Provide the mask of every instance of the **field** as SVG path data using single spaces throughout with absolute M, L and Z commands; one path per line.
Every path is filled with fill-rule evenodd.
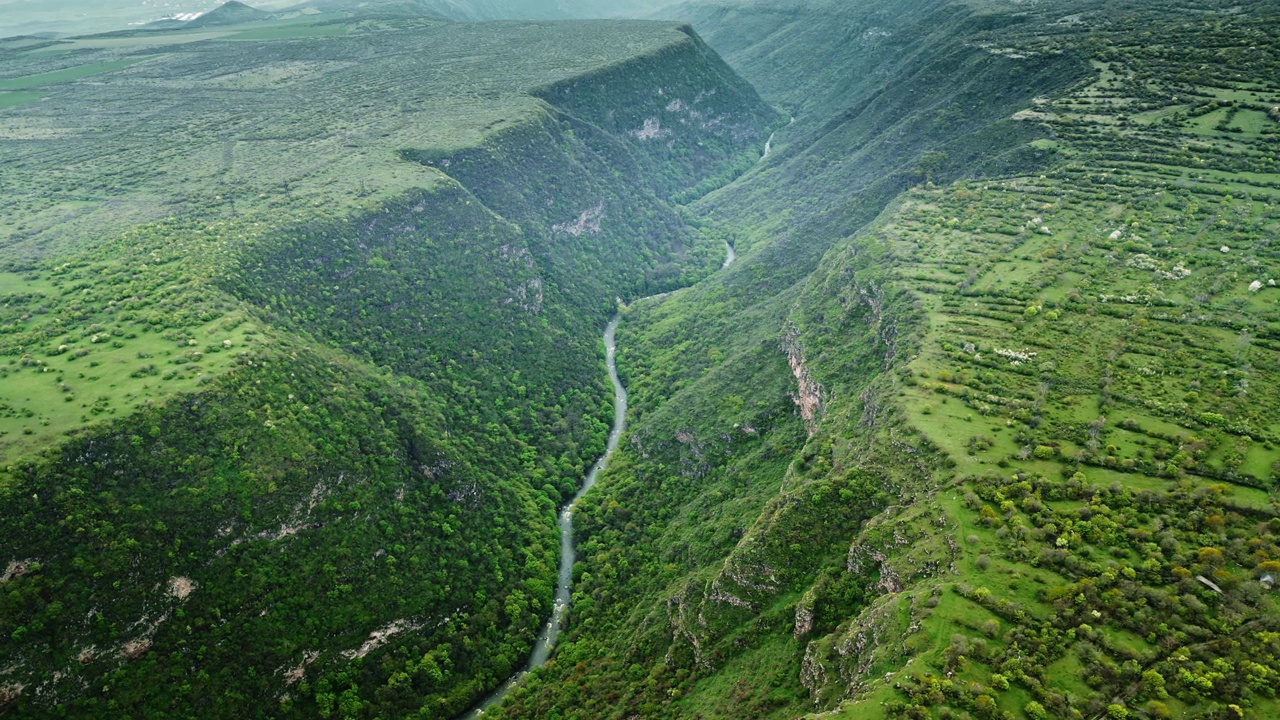
M 1268 686 L 1275 650 L 1264 618 L 1276 616 L 1267 578 L 1276 547 L 1274 494 L 1280 475 L 1276 329 L 1280 316 L 1275 280 L 1280 262 L 1271 241 L 1280 230 L 1280 167 L 1267 149 L 1280 130 L 1271 108 L 1280 98 L 1280 88 L 1233 68 L 1216 77 L 1188 73 L 1194 52 L 1173 63 L 1160 46 L 1126 47 L 1096 65 L 1099 79 L 1070 94 L 1040 102 L 1018 118 L 1050 127 L 1065 161 L 1044 175 L 913 191 L 866 236 L 897 258 L 901 285 L 923 311 L 920 351 L 904 367 L 900 401 L 908 421 L 955 463 L 954 477 L 929 500 L 951 519 L 963 581 L 932 590 L 961 596 L 918 615 L 923 628 L 952 625 L 919 648 L 932 676 L 918 668 L 900 686 L 916 707 L 983 708 L 984 702 L 1034 719 L 1068 712 L 1178 716 L 1217 701 L 1241 708 L 1240 717 L 1269 717 L 1278 710 Z M 1167 42 L 1200 48 L 1213 39 L 1175 35 Z M 1052 569 L 1057 580 L 1040 580 L 1037 568 Z M 988 622 L 972 615 L 982 607 L 994 615 Z
M 7 156 L 0 230 L 4 265 L 11 271 L 5 284 L 8 342 L 39 373 L 55 372 L 50 383 L 6 383 L 4 441 L 31 448 L 88 422 L 90 407 L 126 409 L 192 388 L 197 376 L 219 373 L 227 356 L 204 355 L 209 335 L 242 322 L 234 304 L 207 285 L 216 265 L 207 258 L 193 271 L 199 241 L 164 248 L 163 269 L 127 241 L 115 241 L 107 252 L 98 247 L 140 223 L 166 235 L 165 218 L 190 215 L 221 219 L 254 218 L 235 225 L 261 236 L 261 222 L 316 215 L 340 218 L 445 177 L 439 170 L 401 159 L 405 151 L 459 152 L 544 116 L 543 103 L 528 93 L 564 78 L 655 50 L 672 41 L 670 26 L 598 23 L 541 28 L 513 26 L 450 26 L 439 22 L 407 21 L 392 28 L 353 23 L 289 21 L 248 30 L 152 32 L 110 39 L 38 44 L 7 52 L 5 88 L 42 87 L 40 104 L 12 107 L 0 120 Z M 64 380 L 93 336 L 102 342 L 82 365 L 114 369 L 71 373 L 100 389 L 76 401 Z M 127 304 L 134 311 L 151 306 L 160 326 L 127 327 L 103 321 Z M 165 364 L 186 364 L 192 351 L 201 353 L 201 363 L 161 370 L 154 379 L 136 374 L 155 356 Z M 178 350 L 177 327 L 187 327 L 199 350 Z M 165 300 L 128 301 L 142 287 Z M 176 296 L 160 290 L 181 277 L 188 281 Z M 247 53 L 232 43 L 266 39 Z M 1 97 L 30 102 L 34 95 L 13 92 Z M 74 327 L 52 327 L 68 320 L 60 312 L 77 315 Z M 52 61 L 67 68 L 33 74 Z M 203 276 L 204 285 L 189 285 L 190 273 Z M 379 33 L 378 50 L 366 42 L 371 33 Z M 221 318 L 193 325 L 183 318 Z M 225 250 L 226 236 L 218 236 L 214 246 Z
M 400 193 L 432 175 L 401 161 L 397 152 L 407 148 L 469 148 L 503 127 L 518 125 L 541 112 L 532 89 L 657 48 L 673 39 L 668 25 L 637 31 L 603 23 L 584 33 L 569 25 L 548 29 L 453 25 L 407 20 L 392 28 L 366 24 L 282 25 L 242 31 L 152 33 L 90 41 L 71 41 L 4 52 L 5 88 L 45 87 L 43 102 L 10 108 L 0 120 L 0 136 L 8 154 L 0 235 L 8 264 L 82 247 L 137 223 L 181 213 L 251 213 L 282 202 L 311 204 L 335 212 Z M 376 49 L 366 41 L 375 32 L 381 37 Z M 251 52 L 238 43 L 256 38 Z M 370 104 L 367 93 L 376 93 L 381 100 Z M 69 52 L 50 56 L 65 44 Z M 475 47 L 494 49 L 478 56 Z M 43 72 L 52 63 L 66 67 Z

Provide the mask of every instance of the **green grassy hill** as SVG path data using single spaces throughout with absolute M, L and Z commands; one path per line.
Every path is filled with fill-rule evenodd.
M 707 3 L 689 6 L 705 36 L 771 100 L 797 111 L 764 164 L 689 208 L 690 220 L 736 241 L 739 262 L 695 287 L 631 307 L 619 332 L 621 370 L 632 394 L 632 422 L 620 456 L 577 515 L 581 552 L 570 630 L 553 662 L 507 702 L 504 717 L 787 718 L 1056 718 L 1273 717 L 1279 619 L 1273 595 L 1278 520 L 1276 300 L 1277 165 L 1276 14 L 1269 4 L 1077 3 L 1049 7 L 993 3 L 919 3 L 894 14 L 868 4 Z
M 756 158 L 777 116 L 685 27 L 669 23 L 463 26 L 428 20 L 320 17 L 157 32 L 140 31 L 54 42 L 15 42 L 0 48 L 0 146 L 5 154 L 0 325 L 0 496 L 4 594 L 0 601 L 0 704 L 13 717 L 126 715 L 227 717 L 455 715 L 520 667 L 550 607 L 558 552 L 553 514 L 603 447 L 611 410 L 597 335 L 619 297 L 647 294 L 692 282 L 719 264 L 724 247 L 684 224 L 668 198 Z

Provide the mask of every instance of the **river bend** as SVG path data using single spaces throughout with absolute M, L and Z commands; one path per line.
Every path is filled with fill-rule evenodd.
M 543 629 L 523 669 L 511 677 L 489 696 L 466 714 L 459 720 L 477 720 L 485 715 L 486 711 L 499 703 L 530 671 L 539 667 L 546 662 L 562 630 L 571 595 L 572 570 L 576 557 L 573 535 L 572 512 L 578 500 L 595 485 L 600 474 L 604 471 L 626 428 L 627 393 L 618 376 L 616 361 L 616 332 L 622 317 L 616 313 L 606 326 L 603 339 L 606 350 L 606 364 L 614 395 L 614 418 L 604 454 L 596 461 L 587 474 L 581 487 L 566 506 L 561 509 L 558 516 L 561 544 L 558 578 L 552 615 Z M 726 258 L 721 269 L 728 267 L 737 258 L 733 246 L 725 242 Z

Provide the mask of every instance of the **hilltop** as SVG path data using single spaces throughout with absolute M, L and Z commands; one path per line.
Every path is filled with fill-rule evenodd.
M 219 25 L 231 25 L 273 19 L 273 14 L 250 6 L 236 0 L 229 0 L 216 8 L 187 23 L 187 27 L 207 27 Z

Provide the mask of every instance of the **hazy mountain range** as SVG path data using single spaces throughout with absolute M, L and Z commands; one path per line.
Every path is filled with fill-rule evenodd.
M 0 0 L 0 37 L 53 33 L 72 35 L 112 31 L 168 19 L 188 20 L 219 7 L 223 2 L 215 0 Z M 606 2 L 599 0 L 313 0 L 301 3 L 294 0 L 264 0 L 247 4 L 256 8 L 278 12 L 326 12 L 354 9 L 371 10 L 383 5 L 400 11 L 417 10 L 458 20 L 543 19 L 561 19 L 579 17 L 642 17 L 670 3 L 660 0 L 622 0 Z

